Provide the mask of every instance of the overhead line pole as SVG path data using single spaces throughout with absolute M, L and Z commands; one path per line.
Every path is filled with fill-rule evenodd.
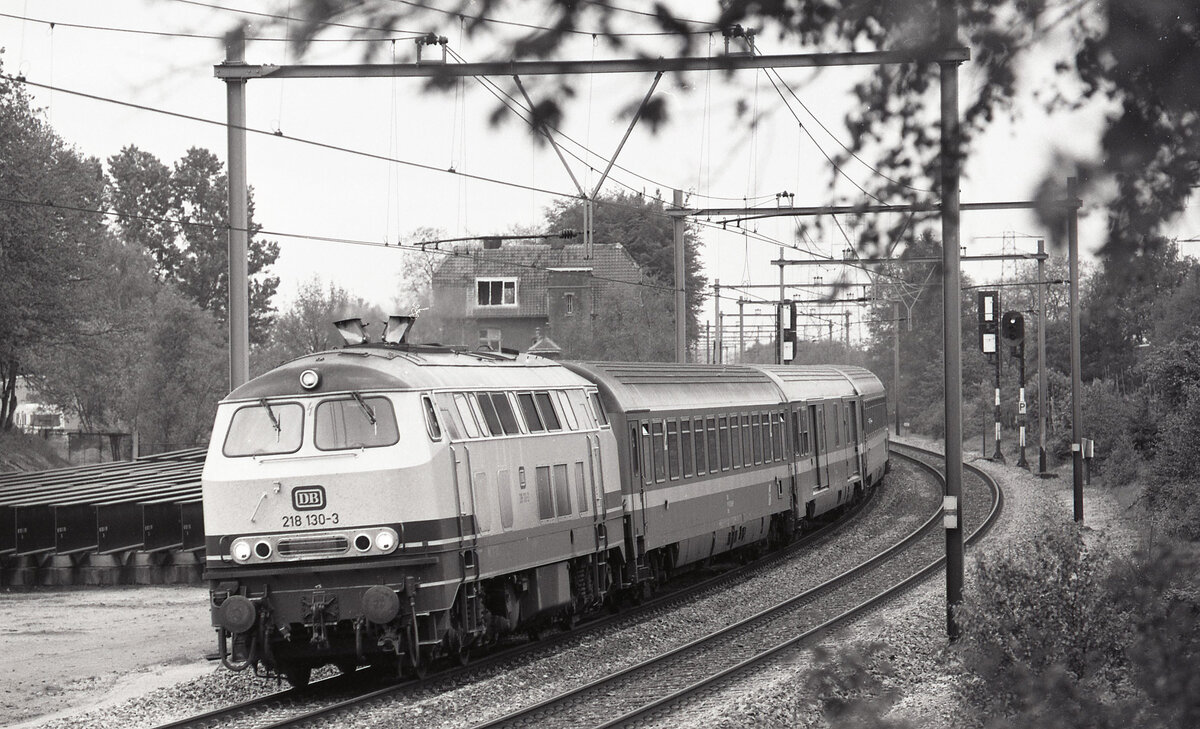
M 228 149 L 227 172 L 228 217 L 229 229 L 227 249 L 228 259 L 228 304 L 227 311 L 229 339 L 229 390 L 234 390 L 249 380 L 248 205 L 245 80 L 236 78 L 227 79 L 227 145 Z M 226 38 L 226 62 L 227 67 L 237 67 L 244 63 L 245 39 L 245 26 L 238 26 Z
M 943 303 L 945 455 L 945 502 L 947 601 L 947 634 L 952 641 L 959 637 L 959 626 L 953 612 L 963 600 L 964 563 L 962 517 L 962 401 L 960 232 L 960 123 L 958 105 L 958 61 L 946 60 L 939 63 L 941 118 L 940 163 L 941 171 L 941 216 L 943 259 Z M 957 11 L 954 0 L 939 0 L 940 41 L 948 47 L 957 42 L 958 26 Z
M 1074 520 L 1081 523 L 1084 519 L 1083 508 L 1083 482 L 1082 459 L 1081 368 L 1079 298 L 1078 229 L 1077 224 L 1078 204 L 1067 217 L 1067 231 L 1069 255 L 1071 347 L 1070 353 L 1072 416 L 1072 437 L 1073 511 Z M 1077 203 L 1077 179 L 1071 176 L 1067 181 L 1067 199 Z

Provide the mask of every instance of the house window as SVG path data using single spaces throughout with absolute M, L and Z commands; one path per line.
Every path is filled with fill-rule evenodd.
M 477 279 L 477 306 L 512 306 L 517 304 L 516 295 L 517 279 Z
M 478 345 L 479 348 L 497 352 L 501 349 L 502 336 L 500 328 L 485 328 L 479 330 Z
M 565 305 L 565 316 L 573 316 L 575 312 L 575 293 L 567 293 L 564 295 Z

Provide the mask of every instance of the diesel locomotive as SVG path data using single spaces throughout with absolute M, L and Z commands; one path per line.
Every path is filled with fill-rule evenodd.
M 881 480 L 888 463 L 886 396 L 878 377 L 859 367 L 559 362 L 524 354 L 407 344 L 402 333 L 411 322 L 395 316 L 382 342 L 356 335 L 347 347 L 297 358 L 235 389 L 219 405 L 203 474 L 206 569 L 219 652 L 226 667 L 284 676 L 294 685 L 305 685 L 313 668 L 332 663 L 345 672 L 364 664 L 389 665 L 420 676 L 435 658 L 467 661 L 471 652 L 513 632 L 536 633 L 625 598 L 640 599 L 675 570 L 735 549 L 783 544 L 816 517 L 855 499 Z

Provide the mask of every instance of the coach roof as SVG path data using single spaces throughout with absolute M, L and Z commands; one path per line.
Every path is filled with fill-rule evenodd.
M 762 372 L 746 366 L 662 363 L 564 362 L 565 366 L 595 382 L 612 401 L 610 405 L 624 412 L 658 411 L 662 410 L 727 407 L 732 404 L 757 405 L 780 404 L 782 400 L 778 387 Z
M 801 366 L 779 365 L 752 365 L 777 381 L 790 402 L 818 398 L 849 397 L 857 395 L 869 396 L 884 394 L 884 388 L 878 378 L 868 370 L 860 367 L 843 365 L 809 365 Z

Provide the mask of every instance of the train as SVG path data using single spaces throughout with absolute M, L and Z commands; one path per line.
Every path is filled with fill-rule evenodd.
M 739 550 L 759 550 L 784 544 L 819 517 L 859 498 L 882 480 L 888 467 L 887 395 L 878 377 L 860 367 L 586 362 L 558 361 L 522 353 L 407 343 L 411 317 L 392 317 L 382 339 L 370 342 L 356 319 L 338 324 L 347 334 L 347 346 L 297 358 L 245 383 L 219 402 L 202 477 L 207 579 L 219 655 L 227 668 L 283 678 L 304 687 L 313 669 L 330 663 L 345 673 L 370 664 L 421 677 L 435 660 L 469 662 L 471 653 L 516 633 L 536 634 L 625 601 L 642 601 L 678 570 Z

